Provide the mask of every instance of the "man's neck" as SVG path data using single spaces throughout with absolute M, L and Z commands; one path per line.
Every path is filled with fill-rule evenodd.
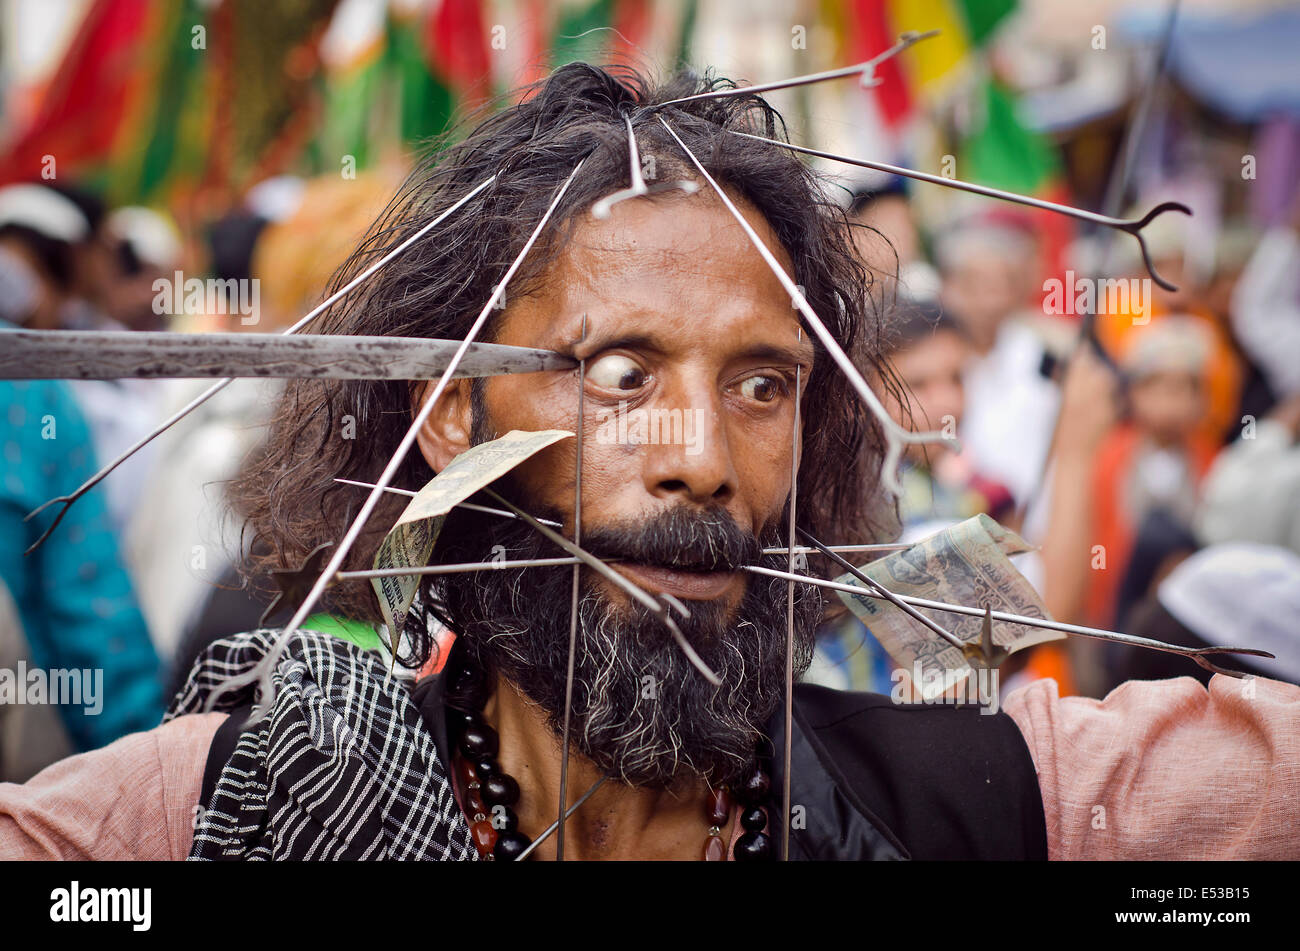
M 630 787 L 611 778 L 566 821 L 565 859 L 700 859 L 708 832 L 706 813 L 707 785 L 700 779 L 679 783 L 671 790 Z M 558 819 L 561 766 L 561 743 L 547 725 L 544 712 L 500 677 L 496 689 L 484 709 L 484 719 L 497 731 L 500 741 L 498 766 L 518 783 L 521 795 L 514 808 L 521 832 L 533 840 Z M 570 807 L 601 777 L 599 769 L 570 746 L 566 796 Z M 556 859 L 557 834 L 553 833 L 532 853 L 542 860 Z

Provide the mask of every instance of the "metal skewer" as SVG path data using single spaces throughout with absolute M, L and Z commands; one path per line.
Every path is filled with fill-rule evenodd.
M 1140 218 L 1122 219 L 981 185 L 943 177 L 871 160 L 860 159 L 810 148 L 736 130 L 729 130 L 732 134 L 764 142 L 792 151 L 846 164 L 868 168 L 972 193 L 1054 212 L 1085 221 L 1117 229 L 1133 235 L 1137 241 L 1146 267 L 1153 281 L 1166 290 L 1177 291 L 1178 287 L 1160 276 L 1154 267 L 1142 231 L 1154 218 L 1167 211 L 1177 211 L 1191 216 L 1191 210 L 1181 203 L 1171 201 L 1161 202 Z
M 1221 668 L 1205 659 L 1205 655 L 1222 654 L 1248 655 L 1274 659 L 1275 655 L 1265 651 L 1251 648 L 1225 647 L 1191 648 L 1118 632 L 998 611 L 993 611 L 895 593 L 897 598 L 913 606 L 1019 624 L 1174 653 L 1189 657 L 1204 669 L 1238 678 L 1250 676 L 1246 673 Z M 888 599 L 868 589 L 804 575 L 798 575 L 758 566 L 745 566 L 743 570 L 772 577 L 787 578 L 862 597 L 884 600 Z

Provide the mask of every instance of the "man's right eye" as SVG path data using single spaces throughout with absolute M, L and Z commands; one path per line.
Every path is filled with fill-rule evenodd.
M 589 365 L 586 372 L 587 379 L 601 387 L 613 390 L 636 390 L 648 382 L 648 375 L 633 359 L 621 354 L 609 354 L 596 360 Z

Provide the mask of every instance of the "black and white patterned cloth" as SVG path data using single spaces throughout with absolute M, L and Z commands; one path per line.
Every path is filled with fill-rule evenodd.
M 299 631 L 291 637 L 274 670 L 275 698 L 268 716 L 238 736 L 211 793 L 198 809 L 190 859 L 396 860 L 478 860 L 467 823 L 454 798 L 446 761 L 412 697 L 410 683 L 391 674 L 378 654 L 321 632 Z M 255 631 L 215 642 L 198 660 L 165 719 L 202 711 L 208 694 L 222 682 L 252 670 L 273 645 L 276 631 Z M 215 709 L 234 714 L 222 730 L 232 730 L 244 722 L 255 698 L 253 686 L 221 695 Z

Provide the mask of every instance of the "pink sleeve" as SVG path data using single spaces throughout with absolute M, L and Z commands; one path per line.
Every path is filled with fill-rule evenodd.
M 1102 700 L 1058 697 L 1056 681 L 1043 679 L 1011 693 L 1002 705 L 1023 733 L 1036 767 L 1046 815 L 1050 859 L 1294 859 L 1300 856 L 1300 687 L 1260 677 L 1242 680 L 1215 674 L 1208 689 L 1190 677 L 1124 683 Z
M 50 766 L 24 784 L 0 783 L 0 859 L 180 860 L 187 857 L 192 841 L 194 807 L 198 804 L 207 755 L 213 736 L 227 714 L 211 714 L 181 716 L 150 731 L 128 735 L 104 748 L 68 758 Z

